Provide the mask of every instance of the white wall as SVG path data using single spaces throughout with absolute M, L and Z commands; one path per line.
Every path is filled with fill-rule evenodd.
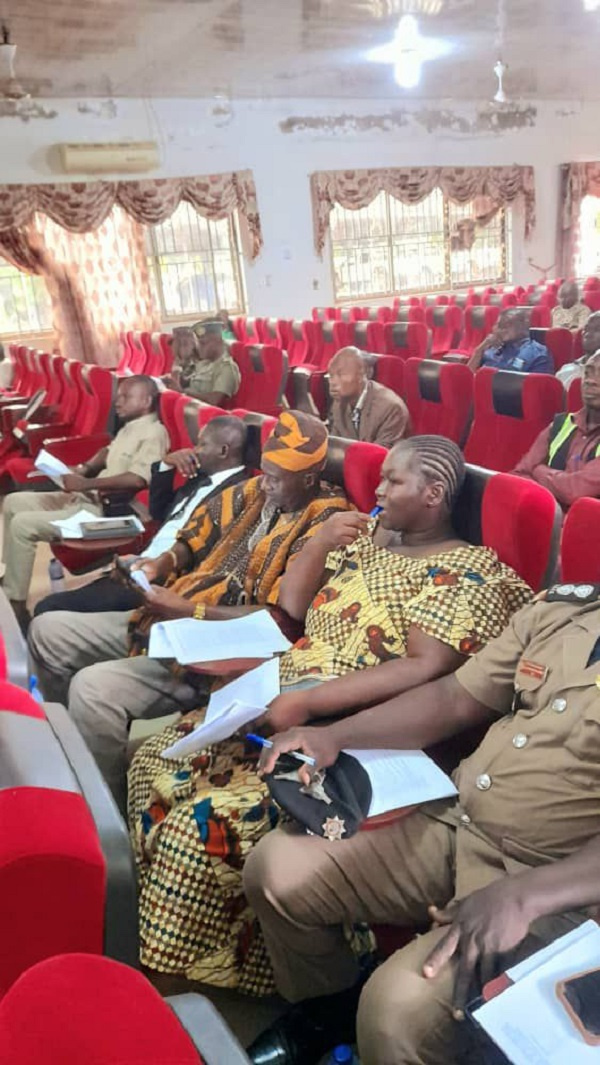
M 162 166 L 150 176 L 177 176 L 251 168 L 255 174 L 265 247 L 256 263 L 244 266 L 251 313 L 303 317 L 314 304 L 329 304 L 333 299 L 329 253 L 320 260 L 314 250 L 308 175 L 315 170 L 381 166 L 530 164 L 535 167 L 538 224 L 531 241 L 524 243 L 522 219 L 514 218 L 513 272 L 516 283 L 537 279 L 527 261 L 529 257 L 542 267 L 554 263 L 560 163 L 579 159 L 600 159 L 600 138 L 595 107 L 576 104 L 540 104 L 537 108 L 511 107 L 504 117 L 506 130 L 489 132 L 496 122 L 488 106 L 443 109 L 438 106 L 403 108 L 399 101 L 234 101 L 234 117 L 228 126 L 217 129 L 210 113 L 210 100 L 119 100 L 113 118 L 80 112 L 78 101 L 44 101 L 58 112 L 55 118 L 33 120 L 26 124 L 11 118 L 0 118 L 0 183 L 61 181 L 55 146 L 64 141 L 105 141 L 157 139 L 161 146 Z M 100 101 L 88 101 L 96 109 Z

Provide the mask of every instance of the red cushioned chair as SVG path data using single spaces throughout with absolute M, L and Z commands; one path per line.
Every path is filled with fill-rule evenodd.
M 408 363 L 395 357 L 368 352 L 364 353 L 366 362 L 374 380 L 390 389 L 402 398 L 405 398 L 405 373 Z
M 600 554 L 597 549 L 600 538 L 600 499 L 582 497 L 574 502 L 564 519 L 560 553 L 560 566 L 561 580 L 571 583 L 600 583 Z
M 433 357 L 442 356 L 457 346 L 461 338 L 463 323 L 463 315 L 461 309 L 455 305 L 439 305 L 426 308 L 425 322 L 432 335 L 430 352 Z
M 392 317 L 385 321 L 393 321 L 425 324 L 426 320 L 426 311 L 423 307 L 410 305 L 401 307 L 394 311 Z
M 527 451 L 539 433 L 549 425 L 555 415 L 564 409 L 564 390 L 561 381 L 547 374 L 523 374 L 484 367 L 476 373 L 474 381 L 474 419 L 464 451 L 466 461 L 497 471 L 510 471 Z
M 568 412 L 575 413 L 582 409 L 583 404 L 582 389 L 582 377 L 577 377 L 570 382 L 567 393 L 567 401 L 566 405 Z
M 421 297 L 421 306 L 425 309 L 432 306 L 447 305 L 450 301 L 450 296 L 447 294 L 426 294 Z
M 490 293 L 483 296 L 482 303 L 485 306 L 496 306 L 502 310 L 508 308 L 517 306 L 517 297 L 512 293 Z
M 142 332 L 140 336 L 141 343 L 146 355 L 146 360 L 144 370 L 147 375 L 158 377 L 164 372 L 163 368 L 164 358 L 160 341 L 161 335 L 159 332 Z
M 327 460 L 323 476 L 324 480 L 344 487 L 349 500 L 363 513 L 369 513 L 375 505 L 375 492 L 381 478 L 381 466 L 387 454 L 387 449 L 375 444 L 357 441 L 352 441 L 330 436 Z
M 500 473 L 490 478 L 484 491 L 481 516 L 483 544 L 494 549 L 502 562 L 512 567 L 536 592 L 545 587 L 552 579 L 556 567 L 562 515 L 554 497 L 549 491 L 531 480 Z
M 322 322 L 314 323 L 314 341 L 315 347 L 314 358 L 311 354 L 311 362 L 317 370 L 326 370 L 331 360 L 338 350 L 351 344 L 354 327 L 353 323 L 328 320 Z
M 583 357 L 583 330 L 579 329 L 573 333 L 573 349 L 572 356 L 574 361 Z
M 146 372 L 147 354 L 142 344 L 140 331 L 127 331 L 127 342 L 131 353 L 127 368 L 128 374 L 142 374 Z
M 532 316 L 532 327 L 530 331 L 530 337 L 548 348 L 553 360 L 555 371 L 559 370 L 564 365 L 572 361 L 573 357 L 573 333 L 567 328 L 541 328 L 533 327 L 533 314 Z M 532 308 L 533 312 L 539 308 Z
M 480 305 L 482 298 L 480 294 L 473 291 L 471 291 L 464 293 L 456 293 L 450 297 L 450 304 L 459 306 L 464 311 L 467 307 L 475 305 Z
M 462 338 L 455 353 L 471 356 L 476 348 L 493 330 L 500 313 L 500 307 L 483 306 L 470 306 L 465 309 L 464 316 L 464 330 Z
M 280 320 L 273 317 L 257 319 L 258 330 L 260 343 L 285 349 L 281 332 Z
M 289 367 L 303 366 L 317 363 L 317 347 L 315 337 L 314 323 L 308 320 L 295 319 L 290 321 L 286 350 L 288 355 Z
M 582 296 L 582 300 L 590 309 L 593 312 L 600 310 L 600 289 L 588 289 L 583 292 Z
M 552 317 L 550 308 L 545 304 L 540 303 L 536 306 L 530 308 L 530 327 L 536 329 L 550 329 L 551 325 Z
M 428 340 L 428 330 L 422 323 L 411 322 L 407 323 L 401 322 L 392 322 L 384 325 L 385 345 L 385 353 L 391 355 L 405 359 L 412 358 L 425 358 L 427 354 Z
M 262 319 L 254 317 L 245 317 L 244 324 L 245 344 L 257 344 L 261 343 L 260 332 L 262 328 Z
M 375 353 L 384 354 L 385 350 L 385 346 L 384 325 L 377 321 L 357 321 L 351 328 L 350 338 L 350 343 L 357 347 L 361 350 Z
M 270 415 L 277 415 L 281 409 L 287 380 L 288 366 L 287 356 L 280 348 L 264 345 L 240 345 L 234 342 L 229 351 L 240 369 L 241 377 L 240 386 L 232 401 L 232 405 Z
M 409 306 L 416 306 L 421 307 L 421 299 L 417 296 L 403 296 L 399 297 L 394 297 L 393 304 L 394 311 L 397 311 L 400 307 Z
M 204 997 L 194 994 L 178 995 L 164 1000 L 145 977 L 129 967 L 107 959 L 78 953 L 60 955 L 37 964 L 20 977 L 0 1005 L 0 1061 L 22 1065 L 202 1065 L 248 1065 L 248 1058 L 212 1005 Z
M 397 312 L 388 307 L 371 308 L 370 315 L 370 320 L 376 320 L 382 324 L 384 324 L 395 319 Z
M 338 316 L 338 309 L 334 307 L 323 307 L 319 308 L 315 307 L 312 310 L 312 317 L 313 321 L 318 322 L 331 320 L 332 321 L 336 320 Z
M 245 316 L 237 316 L 231 319 L 231 328 L 238 342 L 242 343 L 246 343 L 245 324 Z
M 439 362 L 435 360 L 419 360 L 409 359 L 405 364 L 404 397 L 409 409 L 413 434 L 435 434 L 445 436 L 462 446 L 466 438 L 471 418 L 473 402 L 473 374 L 465 365 Z

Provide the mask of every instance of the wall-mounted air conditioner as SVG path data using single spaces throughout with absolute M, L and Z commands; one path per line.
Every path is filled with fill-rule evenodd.
M 64 171 L 68 174 L 140 173 L 156 169 L 160 163 L 159 149 L 156 142 L 139 142 L 137 143 L 99 143 L 60 144 L 59 148 Z

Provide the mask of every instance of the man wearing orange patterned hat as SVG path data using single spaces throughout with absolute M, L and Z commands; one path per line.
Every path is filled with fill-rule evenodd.
M 277 611 L 280 581 L 287 564 L 332 513 L 350 508 L 343 491 L 320 482 L 327 452 L 327 432 L 322 423 L 308 414 L 284 411 L 263 449 L 262 475 L 224 490 L 196 509 L 170 549 L 155 559 L 140 559 L 133 567 L 142 569 L 153 587 L 150 593 L 140 592 L 140 609 L 133 612 L 74 613 L 61 611 L 37 617 L 29 629 L 29 645 L 45 698 L 66 704 L 119 802 L 124 798 L 125 762 L 129 725 L 134 718 L 150 718 L 198 706 L 207 681 L 199 675 L 187 673 L 171 661 L 146 657 L 151 624 L 160 620 L 193 617 L 216 621 L 239 616 L 265 606 Z

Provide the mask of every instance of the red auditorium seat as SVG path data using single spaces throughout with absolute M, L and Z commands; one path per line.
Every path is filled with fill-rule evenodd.
M 144 371 L 147 375 L 158 377 L 164 372 L 163 369 L 164 358 L 160 340 L 161 333 L 157 332 L 142 332 L 140 338 L 142 346 L 146 354 L 146 361 Z
M 428 360 L 408 359 L 405 364 L 404 396 L 411 416 L 413 434 L 436 434 L 445 436 L 462 446 L 466 438 L 471 417 L 473 401 L 473 373 L 464 365 Z
M 559 370 L 563 365 L 572 361 L 573 357 L 573 335 L 569 329 L 563 328 L 530 328 L 530 334 L 531 338 L 543 344 L 548 348 L 553 360 L 555 371 Z
M 417 323 L 391 322 L 384 326 L 385 344 L 385 353 L 405 359 L 412 358 L 425 358 L 427 354 L 428 334 L 425 324 Z
M 349 499 L 362 513 L 369 513 L 375 505 L 375 492 L 381 477 L 381 466 L 387 454 L 387 449 L 375 444 L 358 441 L 348 441 L 342 438 L 330 437 L 327 461 L 323 476 L 326 481 L 344 486 Z
M 552 317 L 550 308 L 545 304 L 541 303 L 530 308 L 530 328 L 537 329 L 550 329 Z
M 273 317 L 258 319 L 258 330 L 260 343 L 274 346 L 282 348 L 286 346 L 283 342 L 281 333 L 280 320 Z
M 245 316 L 236 316 L 231 319 L 231 328 L 237 340 L 242 343 L 246 343 L 245 334 Z
M 471 356 L 480 343 L 492 332 L 500 313 L 500 307 L 490 306 L 475 306 L 466 307 L 464 314 L 464 332 L 456 353 Z
M 474 377 L 474 419 L 464 451 L 466 461 L 497 471 L 510 471 L 530 447 L 538 434 L 549 425 L 555 415 L 564 409 L 564 390 L 560 381 L 554 377 L 542 374 L 521 374 L 510 371 L 498 371 L 484 366 Z
M 316 366 L 318 353 L 316 349 L 315 332 L 315 323 L 307 320 L 294 319 L 290 321 L 288 340 L 286 348 L 290 367 L 310 365 L 313 360 Z
M 451 298 L 446 294 L 426 294 L 421 297 L 421 306 L 425 309 L 432 306 L 449 304 Z
M 404 296 L 402 297 L 395 297 L 393 301 L 393 308 L 395 312 L 402 307 L 409 306 L 414 306 L 421 307 L 421 299 L 417 296 Z
M 450 297 L 450 304 L 459 306 L 461 309 L 465 310 L 469 306 L 481 304 L 482 298 L 480 294 L 470 291 L 466 293 L 456 293 Z
M 393 313 L 392 317 L 385 320 L 388 321 L 409 322 L 410 323 L 417 322 L 423 324 L 426 322 L 426 310 L 420 306 L 408 306 L 401 307 Z
M 551 493 L 533 481 L 504 473 L 500 473 L 490 479 L 484 492 L 481 517 L 482 525 L 482 542 L 495 550 L 501 561 L 510 566 L 537 592 L 551 581 L 555 570 L 561 523 L 560 509 Z
M 168 374 L 172 371 L 174 356 L 172 346 L 173 339 L 172 334 L 160 333 L 159 336 L 159 341 L 162 354 L 162 367 L 161 374 Z
M 367 365 L 369 366 L 375 381 L 390 389 L 402 398 L 406 398 L 404 391 L 406 367 L 409 363 L 391 356 L 365 352 Z
M 331 321 L 337 320 L 338 315 L 338 309 L 334 307 L 318 308 L 316 307 L 312 309 L 312 319 L 316 322 L 332 320 Z
M 573 338 L 573 351 L 572 356 L 574 361 L 575 361 L 583 357 L 583 338 L 582 336 L 583 330 L 579 329 L 572 334 Z
M 0 1004 L 0 1061 L 17 1065 L 171 1065 L 248 1065 L 248 1058 L 208 999 L 195 994 L 176 995 L 165 1000 L 140 972 L 112 960 L 80 953 L 58 955 L 39 963 L 23 974 Z
M 246 316 L 244 320 L 244 342 L 247 344 L 256 344 L 261 343 L 260 332 L 262 328 L 262 319 L 260 318 Z
M 582 497 L 573 503 L 564 520 L 561 543 L 561 580 L 571 583 L 600 583 L 600 554 L 597 549 L 600 538 L 600 499 Z
M 583 405 L 582 390 L 582 377 L 577 377 L 572 380 L 568 388 L 566 407 L 569 412 L 574 413 L 582 409 Z
M 349 334 L 351 337 L 350 343 L 364 351 L 382 354 L 385 352 L 385 345 L 384 326 L 381 322 L 375 321 L 356 321 L 351 328 Z
M 147 355 L 141 341 L 141 333 L 136 331 L 127 331 L 127 342 L 130 352 L 130 358 L 126 370 L 132 374 L 143 374 L 145 370 L 147 359 Z
M 281 349 L 265 345 L 241 345 L 235 342 L 230 349 L 230 353 L 238 365 L 241 375 L 240 387 L 233 399 L 235 406 L 257 411 L 266 414 L 275 415 L 280 411 L 287 379 L 288 365 L 287 356 Z
M 371 311 L 370 320 L 376 320 L 383 324 L 385 324 L 390 321 L 394 320 L 399 312 L 395 311 L 388 307 L 381 307 L 377 308 L 372 308 Z
M 317 369 L 326 370 L 333 356 L 342 348 L 352 344 L 352 339 L 354 328 L 354 323 L 327 320 L 323 322 L 315 323 L 314 332 L 315 338 L 316 358 L 311 357 L 310 361 L 315 363 Z
M 458 346 L 462 332 L 463 316 L 461 309 L 454 305 L 439 305 L 427 307 L 425 314 L 425 324 L 432 332 L 431 351 L 432 356 L 441 356 Z
M 600 289 L 588 289 L 583 292 L 582 300 L 590 309 L 593 312 L 600 310 Z
M 490 293 L 483 296 L 482 303 L 485 306 L 495 306 L 503 309 L 517 306 L 517 297 L 512 293 Z

